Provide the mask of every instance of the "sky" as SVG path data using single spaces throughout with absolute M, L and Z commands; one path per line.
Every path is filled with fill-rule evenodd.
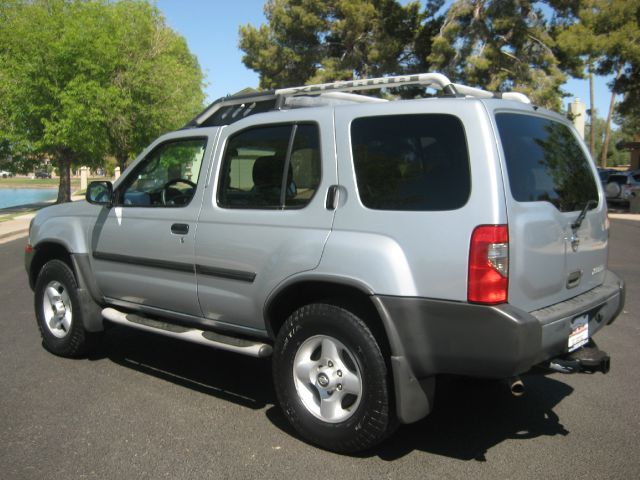
M 257 73 L 245 67 L 242 62 L 243 53 L 238 47 L 240 26 L 249 23 L 256 26 L 266 22 L 263 11 L 264 0 L 157 0 L 156 5 L 164 15 L 169 26 L 185 38 L 192 53 L 195 54 L 206 77 L 207 85 L 205 89 L 208 103 L 226 95 L 235 93 L 247 87 L 258 88 L 259 78 Z M 595 83 L 596 108 L 599 117 L 606 118 L 610 100 L 610 95 L 605 78 L 597 77 Z M 588 105 L 589 93 L 587 80 L 570 79 L 563 89 L 572 95 L 563 100 L 565 106 L 576 97 Z

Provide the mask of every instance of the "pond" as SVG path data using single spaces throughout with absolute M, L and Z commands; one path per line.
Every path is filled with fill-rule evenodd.
M 57 196 L 58 188 L 31 189 L 17 188 L 18 189 L 8 188 L 0 188 L 0 209 L 11 207 L 55 200 Z

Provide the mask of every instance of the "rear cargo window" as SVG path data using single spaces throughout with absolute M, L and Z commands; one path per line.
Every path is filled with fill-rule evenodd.
M 466 204 L 470 194 L 471 185 L 468 150 L 464 131 L 461 121 L 452 115 L 438 114 L 417 114 L 369 117 L 355 119 L 351 126 L 351 135 L 353 158 L 360 200 L 367 208 L 385 210 L 432 211 L 452 210 L 459 208 Z
M 510 188 L 514 199 L 520 202 L 549 201 L 562 212 L 581 210 L 589 200 L 599 201 L 596 183 L 589 165 L 589 159 L 585 156 L 576 139 L 568 127 L 558 122 L 536 116 L 507 113 L 496 114 L 496 120 L 506 160 Z

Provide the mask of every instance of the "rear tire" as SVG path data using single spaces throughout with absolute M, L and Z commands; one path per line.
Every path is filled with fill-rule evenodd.
M 332 451 L 344 453 L 366 450 L 381 442 L 391 430 L 394 423 L 390 405 L 389 374 L 381 350 L 369 328 L 359 317 L 341 307 L 325 304 L 312 304 L 300 308 L 291 315 L 280 331 L 275 344 L 273 362 L 274 383 L 279 402 L 285 416 L 300 435 L 311 443 Z
M 76 357 L 84 355 L 89 351 L 91 336 L 84 328 L 80 301 L 77 292 L 77 284 L 74 274 L 68 265 L 60 260 L 51 260 L 45 264 L 38 276 L 35 287 L 35 312 L 44 347 L 50 352 L 63 357 Z

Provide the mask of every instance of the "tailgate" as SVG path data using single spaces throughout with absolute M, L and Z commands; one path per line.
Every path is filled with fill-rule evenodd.
M 496 114 L 496 123 L 502 147 L 503 170 L 506 174 L 505 185 L 509 226 L 510 263 L 509 274 L 509 303 L 527 311 L 536 310 L 568 299 L 602 284 L 606 268 L 608 236 L 608 226 L 605 201 L 595 177 L 595 169 L 575 131 L 564 122 L 557 119 L 539 115 L 506 112 Z

